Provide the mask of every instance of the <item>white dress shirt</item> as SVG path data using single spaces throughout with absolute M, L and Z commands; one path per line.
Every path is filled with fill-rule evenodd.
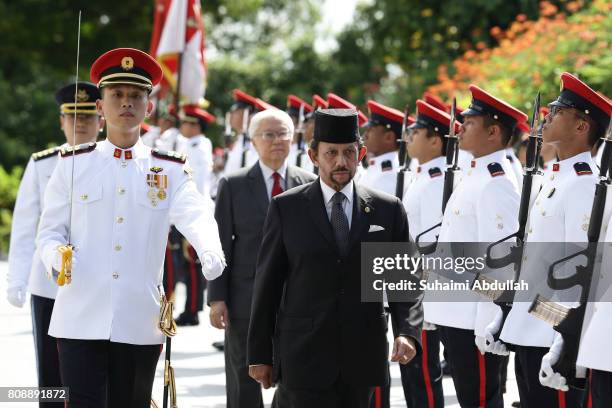
M 267 166 L 260 160 L 259 163 L 262 172 L 266 187 L 268 197 L 271 198 L 272 191 L 274 182 L 273 173 L 277 172 L 281 176 L 280 183 L 282 190 L 286 192 L 286 174 L 288 165 L 287 160 L 284 161 L 280 168 L 276 171 Z
M 351 180 L 340 192 L 344 194 L 346 198 L 343 201 L 342 207 L 344 212 L 347 217 L 349 228 L 350 229 L 352 220 L 353 204 L 353 180 Z M 331 222 L 331 218 L 333 203 L 332 198 L 336 192 L 333 188 L 329 187 L 323 180 L 320 180 L 324 203 L 328 218 Z

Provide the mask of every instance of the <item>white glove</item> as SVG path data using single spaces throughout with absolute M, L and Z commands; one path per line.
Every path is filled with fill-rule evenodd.
M 226 266 L 224 261 L 216 253 L 208 251 L 204 253 L 203 258 L 201 261 L 202 266 L 202 270 L 204 277 L 208 280 L 213 280 L 219 277 L 222 273 Z
M 16 307 L 20 308 L 24 305 L 26 298 L 26 285 L 19 285 L 17 286 L 9 287 L 7 290 L 7 299 L 10 304 Z
M 486 341 L 484 337 L 476 335 L 475 338 L 475 343 L 478 349 L 482 355 L 484 355 L 486 351 Z
M 501 329 L 502 322 L 503 318 L 503 313 L 500 309 L 491 323 L 486 327 L 484 331 L 485 345 L 485 351 L 491 353 L 504 356 L 509 355 L 509 351 L 506 346 L 503 342 L 499 340 L 495 341 L 493 336 L 498 333 Z
M 563 347 L 563 340 L 560 334 L 556 333 L 553 343 L 550 348 L 548 353 L 542 358 L 541 366 L 539 376 L 540 383 L 545 386 L 563 391 L 568 391 L 567 381 L 561 374 L 554 372 L 552 366 L 558 362 L 561 351 Z
M 423 321 L 422 328 L 422 330 L 428 330 L 426 331 L 436 330 L 437 328 L 435 324 L 425 321 Z

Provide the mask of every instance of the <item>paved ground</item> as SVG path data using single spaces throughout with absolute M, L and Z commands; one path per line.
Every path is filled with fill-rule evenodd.
M 225 382 L 223 353 L 217 352 L 211 345 L 212 341 L 223 340 L 223 333 L 208 325 L 207 310 L 199 315 L 203 324 L 197 327 L 179 328 L 179 332 L 173 340 L 173 349 L 172 358 L 177 380 L 178 404 L 180 408 L 218 408 L 225 407 Z M 0 386 L 36 386 L 35 363 L 31 326 L 29 302 L 21 309 L 14 308 L 5 300 L 6 284 L 5 279 L 7 268 L 7 262 L 0 262 Z M 392 407 L 405 407 L 398 366 L 394 364 L 391 369 L 392 379 L 391 402 Z M 518 395 L 511 362 L 509 371 L 508 392 L 505 396 L 506 406 L 510 407 L 511 402 L 518 399 Z M 459 407 L 450 377 L 445 377 L 444 384 L 446 407 Z M 163 387 L 163 353 L 158 366 L 154 389 L 154 399 L 161 402 Z M 7 404 L 0 403 L 0 408 L 25 407 L 35 407 L 35 404 L 19 403 Z M 179 285 L 177 292 L 178 306 L 184 303 L 184 286 Z M 272 400 L 273 390 L 266 390 L 263 394 L 267 407 Z

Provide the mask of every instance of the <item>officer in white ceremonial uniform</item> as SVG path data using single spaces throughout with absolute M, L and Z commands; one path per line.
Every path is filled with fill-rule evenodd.
M 180 132 L 185 138 L 178 151 L 185 154 L 189 163 L 192 177 L 200 194 L 210 198 L 210 191 L 212 171 L 212 143 L 204 134 L 209 124 L 215 122 L 215 116 L 195 105 L 183 106 L 180 116 Z M 182 240 L 183 253 L 187 264 L 184 270 L 187 293 L 184 310 L 176 319 L 176 325 L 181 326 L 199 324 L 198 312 L 203 310 L 204 282 L 200 269 L 200 262 L 193 248 L 186 241 Z
M 167 117 L 168 123 L 168 127 L 162 131 L 159 137 L 154 141 L 154 145 L 152 147 L 167 151 L 177 151 L 180 145 L 184 142 L 184 138 L 176 126 L 178 122 L 178 113 L 174 105 L 170 105 L 165 116 L 163 117 Z
M 307 103 L 302 99 L 294 95 L 289 95 L 287 99 L 287 112 L 292 119 L 295 128 L 294 139 L 290 146 L 288 158 L 288 163 L 304 169 L 313 173 L 314 167 L 307 153 L 308 145 L 312 139 L 312 131 L 315 127 L 311 126 L 311 132 L 307 137 L 307 123 L 313 114 L 313 106 Z M 300 111 L 302 111 L 303 121 L 300 125 Z M 310 122 L 314 125 L 314 119 Z M 302 138 L 301 143 L 298 137 Z M 299 143 L 303 149 L 300 149 Z
M 397 174 L 399 170 L 398 145 L 402 133 L 403 113 L 399 111 L 371 100 L 367 102 L 370 113 L 369 121 L 365 125 L 364 143 L 368 150 L 369 164 L 359 179 L 359 184 L 382 191 L 391 195 L 395 195 L 397 179 Z
M 157 147 L 157 142 L 165 131 L 176 126 L 176 110 L 172 104 L 163 109 L 160 105 L 156 107 L 158 116 L 156 126 L 151 126 L 147 132 L 141 136 L 141 138 L 144 144 L 150 147 Z
M 474 155 L 469 168 L 465 169 L 461 180 L 449 199 L 445 210 L 439 235 L 439 243 L 464 242 L 493 242 L 515 231 L 518 227 L 517 222 L 519 199 L 518 187 L 509 162 L 505 157 L 505 147 L 516 124 L 527 119 L 523 113 L 471 84 L 472 100 L 470 107 L 461 113 L 464 119 L 459 136 L 460 147 Z M 429 303 L 425 313 L 425 320 L 438 326 L 460 404 L 466 406 L 503 407 L 503 400 L 501 391 L 500 376 L 502 359 L 490 353 L 484 354 L 483 347 L 484 329 L 499 308 L 483 297 L 468 291 L 462 300 L 450 303 L 436 302 Z M 466 278 L 458 275 L 458 281 Z M 426 292 L 425 300 L 431 299 Z
M 58 160 L 60 147 L 55 147 L 33 154 L 29 161 L 21 181 L 13 214 L 10 242 L 7 299 L 14 307 L 22 307 L 26 299 L 26 291 L 31 293 L 31 308 L 39 387 L 56 387 L 61 386 L 56 340 L 47 334 L 57 290 L 57 286 L 45 277 L 44 267 L 34 245 L 39 219 L 43 209 L 45 189 Z M 74 83 L 61 88 L 54 97 L 60 108 L 60 121 L 66 140 L 62 147 L 95 141 L 103 123 L 95 107 L 95 102 L 100 95 L 96 86 L 88 82 L 79 82 L 77 90 Z M 40 407 L 64 407 L 63 403 L 39 402 Z
M 417 117 L 415 122 L 410 125 L 407 148 L 409 156 L 421 163 L 415 170 L 414 180 L 408 186 L 403 197 L 403 203 L 408 216 L 410 236 L 413 241 L 424 231 L 439 223 L 442 218 L 442 200 L 446 163 L 444 154 L 446 150 L 447 140 L 445 136 L 449 134 L 451 118 L 448 114 L 421 100 L 417 100 Z M 420 361 L 415 360 L 405 367 L 400 367 L 403 382 L 406 396 L 410 395 L 411 399 L 406 398 L 408 406 L 444 407 L 444 401 L 442 383 L 442 370 L 439 356 L 440 352 L 440 335 L 434 324 L 424 323 L 422 334 L 422 342 L 423 352 Z M 438 231 L 433 230 L 419 238 L 423 242 L 434 242 Z M 457 122 L 455 132 L 459 133 L 459 127 Z M 425 311 L 429 305 L 424 303 L 423 307 Z M 410 393 L 406 392 L 409 387 Z M 424 370 L 425 365 L 428 369 Z
M 560 159 L 545 170 L 542 187 L 536 198 L 529 215 L 525 254 L 520 277 L 532 284 L 545 281 L 549 265 L 567 255 L 560 245 L 528 245 L 534 242 L 548 243 L 559 242 L 571 243 L 586 242 L 590 216 L 595 189 L 596 178 L 595 173 L 597 168 L 590 154 L 591 148 L 604 133 L 610 113 L 609 103 L 585 84 L 570 74 L 564 72 L 561 76 L 563 88 L 559 98 L 551 104 L 550 113 L 546 116 L 543 128 L 543 142 L 554 146 Z M 501 340 L 514 346 L 516 357 L 515 367 L 521 402 L 528 406 L 581 406 L 583 394 L 575 388 L 563 393 L 540 385 L 540 369 L 548 364 L 547 371 L 554 362 L 543 358 L 553 344 L 556 336 L 555 332 L 549 325 L 528 313 L 530 302 L 515 302 L 501 332 Z M 492 325 L 486 329 L 495 333 L 499 328 Z M 607 107 L 607 113 L 597 105 Z
M 612 263 L 612 217 L 607 226 L 607 232 L 602 246 L 603 250 L 603 258 L 601 264 L 601 270 L 594 273 L 599 272 L 597 288 L 594 296 L 591 297 L 592 301 L 587 306 L 577 362 L 577 366 L 591 369 L 589 381 L 589 387 L 591 396 L 592 408 L 604 408 L 612 406 L 612 353 L 606 352 L 609 348 L 609 342 L 612 337 L 612 325 L 610 325 L 610 316 L 612 316 L 612 275 L 609 270 Z
M 108 52 L 98 58 L 91 68 L 91 79 L 101 90 L 102 99 L 97 101 L 98 112 L 106 118 L 108 140 L 64 150 L 48 185 L 37 241 L 42 260 L 47 271 L 61 271 L 64 265 L 61 254 L 67 243 L 75 247 L 72 259 L 73 268 L 64 285 L 59 287 L 48 333 L 57 338 L 63 385 L 70 388 L 68 407 L 149 407 L 157 362 L 164 337 L 158 327 L 159 322 L 163 260 L 169 226 L 172 222 L 188 238 L 201 259 L 205 276 L 209 279 L 219 277 L 225 265 L 211 203 L 199 193 L 186 171 L 184 155 L 153 150 L 139 140 L 139 125 L 152 108 L 148 93 L 162 78 L 161 68 L 153 58 L 140 50 L 120 48 Z

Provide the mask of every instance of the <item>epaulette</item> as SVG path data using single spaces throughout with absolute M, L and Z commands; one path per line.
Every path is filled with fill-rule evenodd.
M 494 177 L 500 176 L 505 174 L 505 172 L 502 167 L 500 163 L 496 162 L 495 162 L 488 164 L 487 168 L 490 173 L 491 176 Z
M 584 162 L 578 162 L 573 165 L 575 171 L 578 176 L 586 175 L 590 175 L 593 174 L 591 169 L 588 163 Z
M 182 164 L 186 163 L 186 155 L 175 151 L 165 151 L 155 148 L 151 150 L 152 156 L 164 160 L 166 160 Z
M 89 142 L 91 143 L 86 143 L 74 146 L 66 147 L 67 148 L 62 148 L 60 153 L 62 157 L 69 157 L 73 155 L 77 155 L 92 152 L 96 147 L 97 143 L 93 142 Z
M 509 163 L 513 163 L 514 161 L 514 159 L 512 155 L 506 155 L 506 158 L 511 162 Z
M 438 167 L 433 167 L 428 170 L 428 172 L 431 178 L 434 178 L 442 175 L 443 174 L 440 168 Z
M 383 172 L 390 171 L 394 168 L 393 167 L 391 160 L 386 160 L 382 162 L 381 163 L 381 171 Z
M 50 148 L 32 154 L 31 158 L 35 161 L 37 161 L 42 160 L 47 158 L 57 156 L 58 151 L 62 149 L 58 146 Z

